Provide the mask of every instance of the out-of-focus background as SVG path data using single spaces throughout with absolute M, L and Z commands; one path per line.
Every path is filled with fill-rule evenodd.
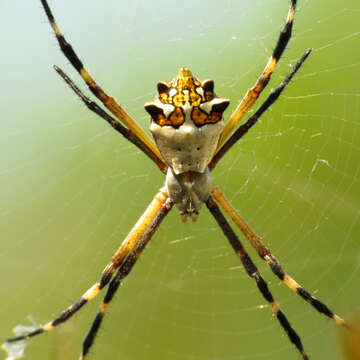
M 18 324 L 29 324 L 28 314 L 40 323 L 45 323 L 74 301 L 95 281 L 115 250 L 165 180 L 157 168 L 135 148 L 85 108 L 52 69 L 53 64 L 60 66 L 89 94 L 79 77 L 61 53 L 39 2 L 34 0 L 18 2 L 1 1 L 1 126 L 0 137 L 1 229 L 0 272 L 2 276 L 0 316 L 0 336 L 2 340 L 12 335 L 11 329 Z M 305 49 L 313 47 L 313 53 L 282 97 L 247 136 L 233 149 L 215 171 L 213 177 L 238 210 L 276 255 L 285 269 L 310 291 L 344 317 L 349 318 L 360 311 L 360 210 L 360 131 L 360 35 L 358 23 L 360 7 L 357 1 L 316 1 L 302 0 L 296 17 L 293 37 L 263 97 L 279 83 Z M 175 210 L 170 214 L 113 302 L 91 354 L 92 359 L 222 359 L 299 359 L 298 355 L 252 282 L 244 272 L 211 216 L 204 207 L 197 223 L 182 224 Z M 288 0 L 254 1 L 120 1 L 51 0 L 50 4 L 60 27 L 100 85 L 119 100 L 133 117 L 146 129 L 150 123 L 142 104 L 155 97 L 156 82 L 172 80 L 181 66 L 187 66 L 201 79 L 214 78 L 217 95 L 232 99 L 227 117 L 263 69 L 274 47 L 288 10 Z M 299 332 L 310 358 L 333 360 L 343 358 L 336 327 L 278 281 L 249 246 L 245 244 L 294 327 Z M 96 299 L 67 324 L 48 334 L 33 339 L 26 350 L 27 359 L 76 359 L 100 300 Z

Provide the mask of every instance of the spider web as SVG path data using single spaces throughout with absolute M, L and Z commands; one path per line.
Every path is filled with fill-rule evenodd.
M 25 319 L 30 315 L 40 323 L 45 323 L 79 297 L 97 278 L 112 254 L 163 182 L 163 176 L 141 153 L 83 107 L 50 67 L 58 64 L 80 85 L 81 81 L 61 54 L 38 1 L 20 4 L 4 2 L 0 5 L 1 14 L 9 14 L 0 25 L 5 42 L 3 46 L 1 159 L 0 178 L 2 191 L 1 212 L 2 240 L 0 270 L 3 276 L 0 335 L 4 340 L 18 324 L 33 325 Z M 360 250 L 359 118 L 360 112 L 360 33 L 357 26 L 360 8 L 357 2 L 318 2 L 302 0 L 295 21 L 294 36 L 262 98 L 279 83 L 306 48 L 313 47 L 313 53 L 282 97 L 241 142 L 224 159 L 213 174 L 214 179 L 241 214 L 272 250 L 287 271 L 309 291 L 347 319 L 360 312 L 359 300 Z M 255 287 L 245 273 L 208 212 L 204 208 L 197 223 L 182 224 L 175 210 L 169 215 L 113 302 L 91 355 L 95 359 L 296 359 L 298 355 Z M 156 81 L 170 80 L 181 66 L 188 66 L 200 79 L 213 78 L 218 95 L 232 99 L 228 116 L 261 72 L 274 46 L 287 12 L 288 1 L 204 1 L 108 2 L 78 0 L 50 3 L 60 26 L 98 82 L 124 105 L 129 113 L 146 129 L 149 123 L 142 104 L 154 97 Z M 340 359 L 341 348 L 336 327 L 278 281 L 245 241 L 240 237 L 268 283 L 275 297 L 299 334 L 309 355 L 315 359 Z M 34 338 L 26 349 L 26 357 L 33 359 L 75 359 L 100 300 L 94 300 L 69 322 L 46 336 Z

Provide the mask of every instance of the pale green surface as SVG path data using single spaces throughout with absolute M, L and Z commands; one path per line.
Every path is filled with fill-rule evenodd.
M 54 63 L 62 67 L 79 84 L 83 84 L 60 52 L 39 3 L 35 1 L 4 2 L 0 4 L 2 43 L 0 172 L 1 190 L 1 251 L 0 272 L 2 276 L 0 319 L 0 339 L 7 338 L 15 325 L 26 322 L 26 316 L 31 313 L 38 322 L 46 322 L 73 301 L 98 278 L 99 273 L 163 181 L 162 175 L 149 161 L 99 119 L 86 110 L 51 68 Z M 269 87 L 275 87 L 306 48 L 313 47 L 314 52 L 284 96 L 216 170 L 214 178 L 241 213 L 272 249 L 286 269 L 301 283 L 339 313 L 347 317 L 360 310 L 359 182 L 360 46 L 358 27 L 360 8 L 357 1 L 300 1 L 293 39 Z M 257 309 L 265 302 L 242 270 L 237 268 L 238 262 L 205 208 L 197 224 L 181 224 L 175 210 L 167 219 L 115 300 L 89 359 L 222 359 L 299 359 L 298 355 L 267 308 Z M 149 121 L 142 104 L 154 97 L 156 81 L 170 80 L 181 66 L 189 66 L 201 79 L 213 77 L 218 94 L 232 100 L 230 112 L 262 70 L 286 16 L 288 1 L 279 0 L 263 1 L 160 1 L 108 2 L 92 1 L 56 1 L 51 2 L 60 26 L 99 83 L 118 99 L 146 129 Z M 311 358 L 333 360 L 342 358 L 335 326 L 282 286 L 251 249 L 252 255 L 299 334 Z M 33 340 L 26 351 L 27 359 L 75 359 L 97 307 L 96 301 L 84 308 L 69 325 Z M 73 345 L 67 355 L 61 356 L 65 341 Z

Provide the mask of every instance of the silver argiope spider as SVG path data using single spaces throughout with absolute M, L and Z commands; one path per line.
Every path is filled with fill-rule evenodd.
M 267 84 L 291 36 L 297 0 L 292 0 L 286 22 L 273 52 L 263 72 L 254 85 L 246 94 L 226 124 L 223 120 L 223 114 L 230 102 L 226 99 L 217 97 L 214 92 L 214 84 L 212 80 L 201 81 L 192 75 L 188 68 L 181 68 L 177 76 L 169 83 L 159 82 L 157 86 L 159 95 L 154 101 L 145 104 L 145 108 L 151 117 L 151 130 L 155 144 L 139 126 L 113 98 L 108 96 L 87 71 L 69 43 L 65 39 L 56 23 L 46 0 L 41 0 L 43 6 L 63 53 L 79 73 L 91 91 L 117 119 L 110 115 L 94 101 L 85 96 L 66 74 L 58 66 L 54 68 L 91 111 L 100 116 L 149 157 L 166 176 L 165 184 L 155 196 L 153 200 L 139 219 L 103 271 L 99 280 L 82 295 L 79 300 L 58 315 L 55 319 L 27 334 L 8 339 L 8 343 L 23 340 L 51 330 L 56 326 L 66 321 L 88 302 L 98 295 L 104 287 L 109 286 L 91 327 L 84 341 L 80 359 L 85 359 L 94 340 L 107 309 L 121 282 L 129 273 L 164 218 L 174 205 L 178 208 L 182 220 L 191 219 L 195 221 L 204 202 L 214 217 L 242 264 L 246 272 L 254 281 L 291 341 L 299 351 L 303 359 L 308 359 L 303 347 L 301 340 L 274 299 L 267 285 L 220 209 L 220 206 L 240 229 L 261 258 L 269 265 L 274 274 L 318 311 L 333 319 L 336 323 L 348 327 L 344 320 L 330 310 L 326 305 L 315 298 L 286 273 L 270 251 L 239 215 L 217 186 L 212 182 L 210 174 L 220 160 L 233 145 L 237 143 L 277 99 L 310 54 L 311 50 L 305 52 L 279 86 L 273 91 L 256 111 L 243 125 L 237 126 L 253 105 Z

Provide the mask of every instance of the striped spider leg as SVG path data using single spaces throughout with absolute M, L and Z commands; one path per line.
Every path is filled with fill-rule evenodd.
M 296 347 L 304 360 L 308 360 L 308 357 L 305 352 L 300 338 L 299 336 L 290 324 L 288 320 L 280 308 L 279 304 L 275 301 L 265 281 L 243 246 L 235 233 L 225 218 L 218 206 L 210 196 L 206 203 L 207 207 L 213 216 L 227 238 L 235 253 L 241 262 L 247 274 L 254 279 L 259 290 L 268 303 L 281 325 L 287 334 L 290 340 Z
M 347 328 L 349 327 L 342 318 L 335 314 L 323 303 L 314 297 L 284 271 L 276 258 L 272 255 L 270 251 L 257 235 L 253 232 L 249 226 L 227 199 L 218 187 L 214 187 L 211 193 L 216 202 L 220 205 L 239 228 L 250 243 L 254 247 L 258 254 L 270 267 L 274 274 L 292 290 L 312 305 L 316 310 L 333 319 L 337 324 L 342 325 Z M 307 50 L 295 65 L 291 72 L 285 78 L 276 90 L 271 93 L 259 108 L 244 124 L 240 126 L 220 149 L 213 158 L 209 165 L 209 169 L 213 169 L 221 158 L 226 154 L 229 149 L 247 133 L 263 114 L 277 99 L 306 59 L 310 54 L 312 50 Z
M 241 120 L 243 118 L 253 105 L 270 80 L 271 76 L 291 37 L 296 8 L 297 0 L 291 0 L 291 4 L 288 13 L 285 25 L 281 32 L 274 50 L 268 61 L 262 74 L 258 79 L 253 87 L 249 89 L 231 116 L 224 129 L 220 137 L 217 148 L 219 150 L 233 130 L 235 129 Z
M 7 339 L 6 342 L 14 342 L 28 339 L 43 333 L 51 331 L 57 326 L 65 322 L 86 304 L 97 296 L 104 287 L 109 284 L 107 292 L 100 306 L 89 332 L 84 340 L 82 353 L 80 358 L 84 360 L 92 344 L 108 306 L 122 281 L 130 272 L 139 257 L 166 215 L 167 215 L 173 206 L 173 202 L 168 196 L 165 190 L 161 189 L 157 194 L 124 240 L 120 247 L 114 254 L 111 261 L 104 269 L 99 280 L 92 286 L 74 303 L 62 312 L 54 319 L 46 324 L 26 334 Z
M 70 78 L 69 76 L 62 71 L 59 67 L 55 65 L 54 68 L 63 79 L 90 110 L 95 113 L 106 121 L 111 126 L 117 131 L 123 135 L 126 139 L 132 143 L 137 147 L 154 162 L 163 173 L 166 173 L 167 169 L 167 165 L 161 160 L 156 155 L 147 145 L 143 142 L 129 129 L 125 127 L 118 121 L 101 108 L 95 101 L 91 100 L 81 92 L 81 91 Z
M 51 26 L 54 32 L 62 52 L 81 76 L 91 91 L 116 118 L 120 120 L 124 125 L 150 149 L 160 162 L 163 162 L 162 157 L 154 143 L 147 135 L 144 131 L 130 116 L 123 108 L 123 107 L 116 102 L 115 99 L 107 95 L 103 89 L 98 85 L 86 69 L 72 47 L 66 40 L 57 24 L 50 8 L 46 0 L 41 0 L 44 9 Z
M 332 319 L 338 324 L 350 329 L 349 325 L 339 316 L 334 313 L 323 303 L 314 297 L 284 271 L 278 261 L 258 236 L 252 231 L 250 227 L 226 198 L 218 187 L 214 187 L 211 194 L 216 201 L 225 211 L 239 228 L 249 242 L 255 249 L 260 257 L 269 265 L 274 274 L 292 290 L 313 306 L 318 312 L 322 313 Z

